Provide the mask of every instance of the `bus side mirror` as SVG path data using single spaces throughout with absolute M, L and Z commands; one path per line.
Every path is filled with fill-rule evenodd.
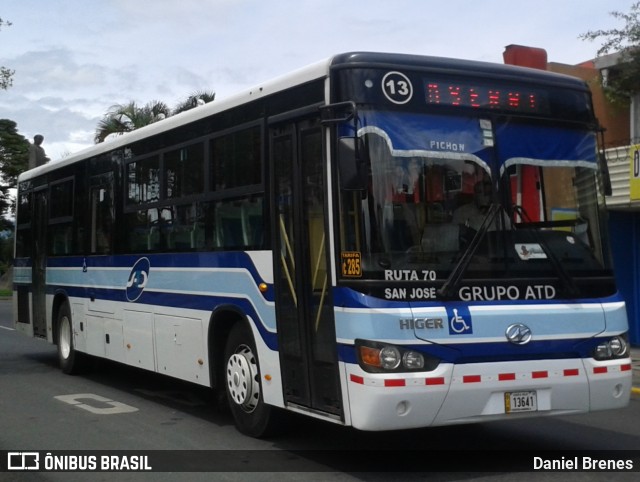
M 604 154 L 600 154 L 598 157 L 598 161 L 600 170 L 601 178 L 602 178 L 604 195 L 607 196 L 612 196 L 612 186 L 608 164 L 606 158 Z
M 341 137 L 338 141 L 337 159 L 340 178 L 340 186 L 342 190 L 346 190 L 357 191 L 366 190 L 367 185 L 368 161 L 367 150 L 362 139 L 355 137 Z
M 598 168 L 600 172 L 600 177 L 602 181 L 602 186 L 605 196 L 612 196 L 612 186 L 608 164 L 604 150 L 603 146 L 602 150 L 598 149 L 598 153 L 597 158 Z M 600 137 L 600 145 L 605 146 L 605 141 L 604 137 L 605 129 L 601 127 L 597 129 Z

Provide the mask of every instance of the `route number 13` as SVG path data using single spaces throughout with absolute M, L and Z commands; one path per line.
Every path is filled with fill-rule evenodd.
M 382 89 L 384 94 L 387 99 L 396 104 L 405 104 L 412 98 L 413 92 L 412 84 L 407 76 L 399 72 L 392 71 L 385 74 L 382 80 Z

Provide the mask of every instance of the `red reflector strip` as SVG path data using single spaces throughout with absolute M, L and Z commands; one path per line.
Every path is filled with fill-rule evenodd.
M 349 377 L 350 381 L 359 384 L 369 387 L 395 387 L 418 386 L 432 386 L 445 385 L 446 381 L 445 377 L 411 378 L 413 379 L 374 379 L 361 376 L 354 374 L 350 374 Z
M 593 372 L 594 374 L 598 374 L 607 373 L 608 371 L 608 367 L 604 366 L 605 367 L 594 367 Z
M 481 382 L 481 376 L 479 375 L 465 375 L 467 376 L 463 376 L 463 383 L 476 383 Z
M 514 373 L 503 373 L 498 375 L 498 380 L 500 381 L 504 381 L 515 380 L 516 378 L 516 374 Z
M 532 377 L 532 378 L 536 379 L 541 378 L 548 378 L 548 372 L 546 371 L 536 371 L 531 373 Z
M 563 372 L 564 376 L 578 376 L 579 374 L 579 369 L 565 369 Z
M 631 364 L 624 364 L 620 366 L 621 371 L 627 371 L 631 370 L 632 367 Z
M 406 384 L 404 379 L 386 379 L 388 380 L 384 380 L 384 386 L 387 387 L 394 387 L 405 386 Z
M 443 377 L 434 377 L 432 378 L 426 378 L 425 380 L 425 384 L 428 385 L 444 385 L 445 383 L 445 378 Z

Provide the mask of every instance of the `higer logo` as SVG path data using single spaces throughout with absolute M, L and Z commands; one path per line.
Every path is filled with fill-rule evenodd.
M 140 258 L 134 265 L 130 273 L 126 286 L 126 297 L 128 301 L 133 302 L 137 301 L 143 293 L 148 281 L 150 269 L 150 264 L 149 259 L 145 257 L 146 258 Z

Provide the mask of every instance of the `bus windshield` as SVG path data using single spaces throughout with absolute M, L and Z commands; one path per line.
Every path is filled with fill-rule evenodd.
M 361 125 L 357 131 L 367 152 L 368 180 L 364 190 L 342 190 L 341 250 L 360 257 L 361 269 L 353 276 L 343 268 L 343 279 L 382 280 L 387 282 L 430 281 L 441 285 L 459 266 L 462 258 L 467 257 L 462 275 L 466 279 L 524 278 L 557 280 L 544 286 L 556 297 L 577 277 L 611 276 L 606 234 L 599 229 L 605 201 L 598 190 L 595 133 L 585 128 L 547 127 L 539 123 L 525 122 L 504 116 L 494 119 L 477 117 L 372 111 L 358 112 Z

